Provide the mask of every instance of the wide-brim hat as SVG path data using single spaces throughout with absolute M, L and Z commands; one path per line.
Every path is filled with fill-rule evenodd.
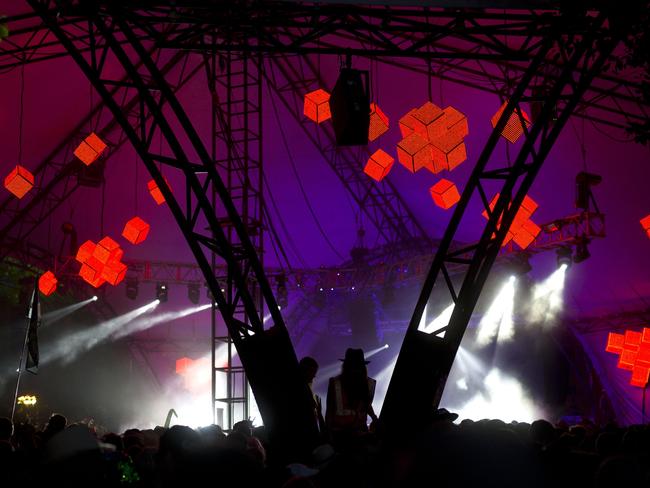
M 361 364 L 365 365 L 371 362 L 365 359 L 363 349 L 347 348 L 344 359 L 338 359 L 344 362 L 344 364 L 354 364 L 361 365 Z
M 433 412 L 432 420 L 437 421 L 439 420 L 444 421 L 454 421 L 460 416 L 456 413 L 449 412 L 446 408 L 439 408 Z

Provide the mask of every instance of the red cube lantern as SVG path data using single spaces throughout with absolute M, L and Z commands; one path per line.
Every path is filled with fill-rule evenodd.
M 461 141 L 460 143 L 454 138 L 444 136 L 431 143 L 431 152 L 433 164 L 432 167 L 434 173 L 438 173 L 443 170 L 452 170 L 467 159 L 467 154 L 465 144 Z
M 97 287 L 104 283 L 101 273 L 103 266 L 101 262 L 91 256 L 82 265 L 79 272 L 79 276 L 87 282 L 93 286 Z
M 527 113 L 517 107 L 510 116 L 506 124 L 501 133 L 502 136 L 511 143 L 515 143 L 524 132 L 524 124 L 527 130 L 531 125 L 531 121 Z M 491 124 L 494 129 L 497 124 L 508 103 L 507 99 L 491 119 Z M 521 118 L 523 118 L 523 124 L 521 119 Z
M 18 165 L 4 178 L 4 187 L 15 196 L 20 199 L 28 192 L 29 192 L 34 185 L 35 180 L 33 174 L 23 166 Z
M 118 285 L 125 277 L 127 270 L 127 266 L 124 264 L 118 261 L 111 260 L 102 268 L 101 277 L 103 279 L 110 284 L 114 286 Z
M 640 220 L 640 222 L 642 227 L 646 232 L 647 235 L 650 239 L 650 214 Z
M 431 147 L 428 141 L 415 132 L 408 136 L 398 143 L 397 150 L 398 158 L 399 162 L 411 172 L 415 172 L 424 167 L 432 166 L 431 153 Z
M 120 261 L 123 255 L 123 251 L 118 243 L 108 236 L 99 241 L 93 253 L 93 257 L 97 258 L 104 265 L 110 261 Z
M 159 205 L 163 204 L 165 201 L 165 199 L 155 180 L 151 179 L 147 185 L 149 191 L 155 202 Z M 166 184 L 171 192 L 171 187 L 167 179 L 163 177 Z
M 43 295 L 48 296 L 55 292 L 57 285 L 58 281 L 55 275 L 50 271 L 48 271 L 39 277 L 38 285 L 40 291 Z
M 412 113 L 412 115 L 414 122 L 414 131 L 419 134 L 424 138 L 430 141 L 434 140 L 429 135 L 430 128 L 435 125 L 438 120 L 442 117 L 443 113 L 441 108 L 428 101 Z
M 389 120 L 385 113 L 374 103 L 370 103 L 370 119 L 369 132 L 368 137 L 369 141 L 373 141 L 386 132 L 389 128 Z
M 304 115 L 318 124 L 331 118 L 330 106 L 329 105 L 330 94 L 321 88 L 306 94 L 304 100 Z
M 93 132 L 83 140 L 75 150 L 74 155 L 86 165 L 90 165 L 100 157 L 107 147 L 107 145 Z
M 369 176 L 379 182 L 389 173 L 394 163 L 394 158 L 384 151 L 380 149 L 371 155 L 363 171 Z
M 446 210 L 450 208 L 460 200 L 460 195 L 456 186 L 453 182 L 445 179 L 442 179 L 430 188 L 430 193 L 433 200 L 436 205 Z
M 194 361 L 192 359 L 185 357 L 176 360 L 176 365 L 175 369 L 176 373 L 182 376 L 183 375 L 187 372 L 188 368 L 192 365 Z
M 84 263 L 88 258 L 92 256 L 96 246 L 92 241 L 88 240 L 82 244 L 79 248 L 75 259 L 81 263 Z
M 148 235 L 150 229 L 150 225 L 142 219 L 136 216 L 127 222 L 122 232 L 122 236 L 127 240 L 133 244 L 138 244 L 144 241 Z
M 608 334 L 608 338 L 606 348 L 606 352 L 621 354 L 625 340 L 625 335 L 611 332 Z
M 415 127 L 417 123 L 413 115 L 418 110 L 414 108 L 405 115 L 399 120 L 399 127 L 403 138 L 405 138 L 411 134 L 415 131 Z

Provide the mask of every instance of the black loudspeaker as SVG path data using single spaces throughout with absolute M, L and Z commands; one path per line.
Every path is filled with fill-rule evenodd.
M 349 68 L 342 68 L 329 100 L 332 122 L 338 146 L 367 145 L 370 120 L 370 105 L 368 91 L 368 72 Z

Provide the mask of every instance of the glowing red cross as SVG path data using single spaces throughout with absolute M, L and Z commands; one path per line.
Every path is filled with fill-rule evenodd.
M 624 335 L 612 332 L 609 333 L 606 350 L 608 352 L 619 354 L 618 368 L 632 371 L 632 376 L 630 382 L 632 386 L 645 387 L 648 382 L 650 371 L 650 328 L 643 328 L 642 332 L 627 330 Z

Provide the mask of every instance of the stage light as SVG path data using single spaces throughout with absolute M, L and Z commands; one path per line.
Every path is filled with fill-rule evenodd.
M 529 255 L 525 253 L 522 253 L 515 256 L 507 262 L 506 262 L 504 266 L 509 272 L 516 277 L 519 277 L 525 275 L 531 271 L 532 267 L 529 261 Z
M 157 298 L 160 302 L 161 303 L 167 302 L 168 298 L 168 288 L 166 283 L 163 283 L 159 282 L 156 286 L 156 294 Z
M 197 283 L 192 283 L 188 284 L 188 299 L 194 304 L 198 304 L 200 297 L 200 285 Z
M 34 185 L 34 177 L 32 173 L 22 166 L 18 165 L 4 178 L 4 187 L 15 196 L 20 199 L 28 192 L 31 190 Z
M 93 301 L 97 301 L 98 299 L 98 295 L 97 297 L 96 295 L 92 297 Z
M 351 68 L 351 59 L 348 55 L 345 67 L 341 68 L 340 74 L 332 91 L 329 101 L 332 123 L 336 138 L 337 146 L 367 145 L 370 125 L 370 103 L 367 89 L 369 84 L 368 77 L 368 71 L 363 71 Z
M 572 251 L 570 247 L 566 246 L 559 247 L 556 252 L 557 260 L 558 267 L 564 266 L 569 267 L 572 262 Z
M 36 395 L 22 395 L 17 398 L 17 404 L 19 405 L 23 405 L 27 407 L 31 407 L 35 405 L 37 403 L 37 399 Z
M 497 342 L 501 342 L 509 340 L 514 336 L 514 330 L 513 315 L 516 278 L 512 275 L 502 287 L 487 311 L 482 318 L 478 327 L 477 342 L 480 345 L 485 345 L 491 342 L 496 336 Z
M 137 298 L 139 289 L 139 283 L 137 278 L 127 278 L 126 283 L 126 295 L 128 299 L 134 300 Z
M 585 237 L 581 237 L 577 239 L 575 254 L 573 260 L 574 263 L 579 263 L 584 261 L 590 257 L 590 253 L 588 249 L 588 245 L 590 241 Z

